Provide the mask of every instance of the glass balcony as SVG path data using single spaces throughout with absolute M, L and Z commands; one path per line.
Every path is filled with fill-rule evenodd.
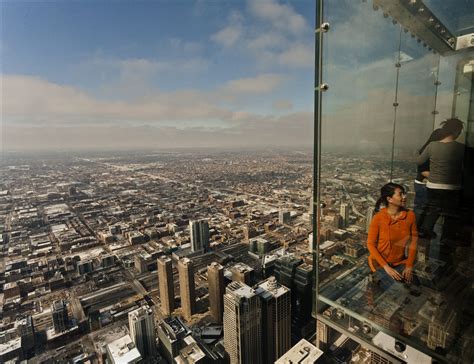
M 427 0 L 319 1 L 317 3 L 315 120 L 315 205 L 316 209 L 314 243 L 316 295 L 314 314 L 318 321 L 317 340 L 322 350 L 330 348 L 331 340 L 327 330 L 336 330 L 372 349 L 375 356 L 380 354 L 395 363 L 474 362 L 473 286 L 474 174 L 473 155 L 474 137 L 473 80 L 474 64 L 473 7 L 463 0 L 450 2 Z M 390 193 L 381 194 L 381 187 L 395 182 Z M 380 197 L 381 206 L 375 206 Z

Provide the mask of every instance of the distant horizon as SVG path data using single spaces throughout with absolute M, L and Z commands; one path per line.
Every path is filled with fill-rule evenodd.
M 259 146 L 253 146 L 245 147 L 231 146 L 227 147 L 223 146 L 193 147 L 166 147 L 160 148 L 156 147 L 142 148 L 127 148 L 122 149 L 118 148 L 102 149 L 99 148 L 95 149 L 25 149 L 21 150 L 9 149 L 4 149 L 2 153 L 11 155 L 16 154 L 25 154 L 27 155 L 35 153 L 49 154 L 72 153 L 128 153 L 126 152 L 135 153 L 177 153 L 181 151 L 185 152 L 194 151 L 222 151 L 226 152 L 235 151 L 250 152 L 254 151 L 258 152 L 275 150 L 280 151 L 293 151 L 304 150 L 309 152 L 313 151 L 313 145 L 286 145 L 282 146 L 272 145 L 263 145 Z

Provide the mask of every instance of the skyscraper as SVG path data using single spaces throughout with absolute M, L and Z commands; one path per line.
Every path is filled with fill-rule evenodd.
M 282 209 L 279 212 L 279 223 L 282 224 L 289 224 L 291 219 L 291 215 L 290 212 Z
M 152 356 L 156 353 L 155 330 L 154 315 L 152 309 L 146 305 L 128 313 L 130 334 L 139 352 L 144 359 L 148 357 Z
M 63 300 L 58 300 L 53 302 L 52 308 L 52 312 L 54 329 L 56 333 L 60 333 L 64 331 L 68 328 L 69 324 L 69 317 L 66 302 Z
M 261 304 L 260 299 L 256 294 L 254 289 L 240 282 L 232 282 L 227 286 L 224 298 L 224 347 L 229 355 L 231 364 L 252 363 L 258 364 L 262 363 L 261 340 L 262 333 L 261 322 Z
M 166 315 L 170 315 L 173 311 L 175 307 L 174 288 L 173 276 L 172 267 L 172 260 L 167 257 L 161 257 L 157 259 L 159 290 L 161 305 L 162 312 Z
M 230 270 L 232 274 L 232 280 L 235 281 L 239 281 L 243 283 L 248 285 L 252 285 L 252 283 L 254 275 L 254 269 L 247 265 L 247 264 L 239 262 L 234 265 Z
M 319 320 L 317 320 L 316 329 L 316 346 L 320 349 L 324 351 L 328 350 L 333 340 L 334 334 L 335 336 L 335 331 L 323 322 Z
M 342 222 L 341 227 L 347 227 L 349 223 L 349 211 L 350 207 L 349 205 L 345 203 L 341 203 L 340 208 L 340 214 Z
M 209 305 L 211 316 L 216 323 L 222 323 L 223 313 L 223 297 L 225 292 L 224 289 L 224 267 L 216 262 L 214 262 L 209 265 L 207 270 L 208 274 Z
M 194 273 L 193 264 L 189 258 L 183 258 L 178 261 L 178 268 L 180 288 L 181 303 L 182 309 L 182 313 L 185 319 L 189 321 L 195 312 L 195 296 Z
M 209 246 L 209 225 L 207 220 L 199 220 L 195 221 L 189 221 L 191 244 L 191 248 L 192 252 L 204 252 L 208 250 Z
M 275 277 L 272 276 L 258 285 L 256 292 L 261 299 L 262 321 L 262 331 L 266 333 L 262 338 L 263 363 L 272 363 L 288 351 L 291 345 L 291 293 L 288 288 L 278 283 Z
M 21 343 L 22 349 L 26 357 L 30 357 L 34 355 L 35 341 L 35 330 L 33 320 L 31 315 L 28 315 L 24 320 L 23 318 L 20 328 Z

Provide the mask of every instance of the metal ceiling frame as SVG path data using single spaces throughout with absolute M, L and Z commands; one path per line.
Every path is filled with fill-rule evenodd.
M 380 8 L 383 12 L 384 17 L 391 17 L 394 23 L 399 23 L 406 33 L 410 32 L 413 37 L 417 37 L 420 43 L 422 41 L 424 46 L 443 55 L 447 55 L 468 48 L 474 47 L 474 33 L 463 35 L 458 37 L 449 31 L 447 27 L 442 23 L 422 0 L 373 0 L 374 11 Z

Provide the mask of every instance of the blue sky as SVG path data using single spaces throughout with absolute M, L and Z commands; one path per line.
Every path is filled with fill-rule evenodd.
M 197 147 L 312 146 L 315 0 L 209 0 L 107 1 L 103 0 L 21 1 L 2 0 L 1 5 L 1 26 L 0 43 L 2 98 L 2 150 L 47 149 L 113 149 Z M 331 24 L 331 30 L 325 35 L 323 79 L 331 88 L 323 97 L 324 119 L 323 131 L 330 143 L 341 145 L 377 143 L 392 130 L 395 71 L 400 36 L 403 62 L 400 81 L 400 98 L 399 117 L 410 123 L 414 114 L 425 121 L 427 133 L 432 125 L 433 68 L 437 62 L 437 58 L 389 18 L 384 18 L 381 11 L 374 11 L 371 1 L 339 0 L 326 2 L 325 17 Z M 442 80 L 447 94 L 444 118 L 449 110 L 450 80 Z
M 195 133 L 196 129 L 245 135 L 255 123 L 298 124 L 302 132 L 287 142 L 298 145 L 298 138 L 310 134 L 312 118 L 314 65 L 314 1 L 291 2 L 274 0 L 246 1 L 191 0 L 186 1 L 2 1 L 2 18 L 1 49 L 4 107 L 2 113 L 4 148 L 24 147 L 30 133 L 29 144 L 46 148 L 61 144 L 50 142 L 56 139 L 68 140 L 70 145 L 89 148 L 88 138 L 96 132 L 105 134 L 108 127 L 112 136 L 118 127 L 137 143 L 128 142 L 128 146 L 154 147 L 154 142 L 141 143 L 142 134 L 133 132 L 144 128 L 157 132 L 174 129 L 173 136 L 156 141 L 156 147 L 191 146 L 188 138 L 180 138 L 178 131 Z M 197 142 L 195 146 L 226 146 L 226 141 L 218 142 L 220 136 L 216 134 Z M 262 144 L 273 144 L 270 139 Z

